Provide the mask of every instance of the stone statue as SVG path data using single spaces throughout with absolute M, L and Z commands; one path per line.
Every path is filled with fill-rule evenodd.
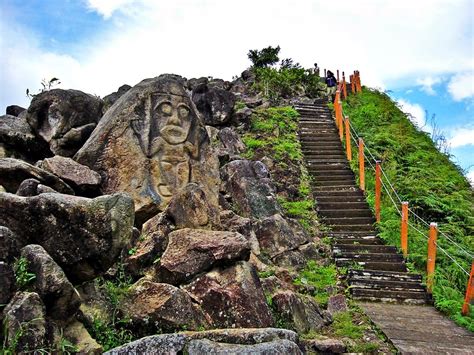
M 162 210 L 176 192 L 182 189 L 190 182 L 196 182 L 206 185 L 215 185 L 204 167 L 208 164 L 202 156 L 202 151 L 207 149 L 209 140 L 200 116 L 184 88 L 182 78 L 174 75 L 163 75 L 156 78 L 143 80 L 125 94 L 108 110 L 91 136 L 75 157 L 77 161 L 99 172 L 103 176 L 102 193 L 122 191 L 128 192 L 134 200 L 137 219 L 144 220 Z

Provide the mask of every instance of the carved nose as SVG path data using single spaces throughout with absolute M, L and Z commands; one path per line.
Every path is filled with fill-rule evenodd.
M 173 114 L 168 120 L 168 125 L 173 125 L 180 126 L 180 122 L 181 123 L 179 118 L 177 114 Z

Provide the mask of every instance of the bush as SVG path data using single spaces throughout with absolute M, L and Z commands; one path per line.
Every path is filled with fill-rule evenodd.
M 273 65 L 279 61 L 278 55 L 281 47 L 277 46 L 276 48 L 270 46 L 261 50 L 250 50 L 248 53 L 248 57 L 252 63 L 255 68 L 261 68 Z

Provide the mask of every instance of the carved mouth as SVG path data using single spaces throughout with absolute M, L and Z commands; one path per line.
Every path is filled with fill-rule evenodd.
M 180 143 L 185 141 L 187 137 L 188 132 L 182 128 L 178 126 L 170 125 L 166 125 L 168 126 L 163 127 L 160 132 L 164 139 L 170 141 L 174 143 Z

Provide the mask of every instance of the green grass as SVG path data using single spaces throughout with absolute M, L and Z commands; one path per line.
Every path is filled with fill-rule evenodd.
M 323 306 L 326 306 L 330 295 L 327 289 L 336 287 L 337 277 L 337 273 L 336 266 L 332 264 L 328 266 L 321 266 L 311 259 L 299 274 L 294 283 L 297 285 L 307 285 L 315 287 L 315 298 L 318 303 Z
M 474 215 L 473 192 L 460 168 L 451 162 L 448 155 L 440 152 L 428 134 L 420 131 L 410 122 L 406 116 L 386 94 L 373 90 L 364 89 L 361 94 L 351 96 L 343 103 L 345 114 L 349 116 L 358 133 L 364 137 L 364 142 L 378 159 L 382 160 L 382 167 L 403 200 L 409 201 L 411 209 L 426 221 L 439 223 L 440 230 L 446 233 L 461 246 L 474 254 Z M 460 313 L 467 281 L 467 275 L 438 249 L 434 294 L 436 307 L 447 313 L 458 323 L 474 332 L 474 310 L 465 318 Z M 400 217 L 385 191 L 383 191 L 381 221 L 379 225 L 380 234 L 389 244 L 400 246 Z M 410 227 L 409 232 L 409 255 L 408 260 L 419 273 L 424 273 L 426 266 L 427 240 L 423 236 Z M 449 253 L 466 270 L 470 270 L 472 260 L 440 234 L 438 238 L 438 245 Z M 366 163 L 366 187 L 369 205 L 374 206 L 374 177 L 370 167 Z M 415 221 L 411 218 L 410 222 L 418 229 L 428 234 L 428 227 Z M 352 166 L 357 174 L 357 150 L 353 148 L 354 154 Z
M 17 287 L 22 290 L 27 288 L 36 277 L 36 275 L 35 274 L 28 271 L 28 260 L 24 257 L 20 257 L 15 261 L 14 265 L 15 279 Z
M 341 312 L 334 315 L 333 320 L 332 327 L 334 332 L 337 336 L 346 337 L 353 339 L 361 339 L 364 333 L 364 328 L 358 325 L 353 323 L 353 317 L 350 311 L 345 312 Z

